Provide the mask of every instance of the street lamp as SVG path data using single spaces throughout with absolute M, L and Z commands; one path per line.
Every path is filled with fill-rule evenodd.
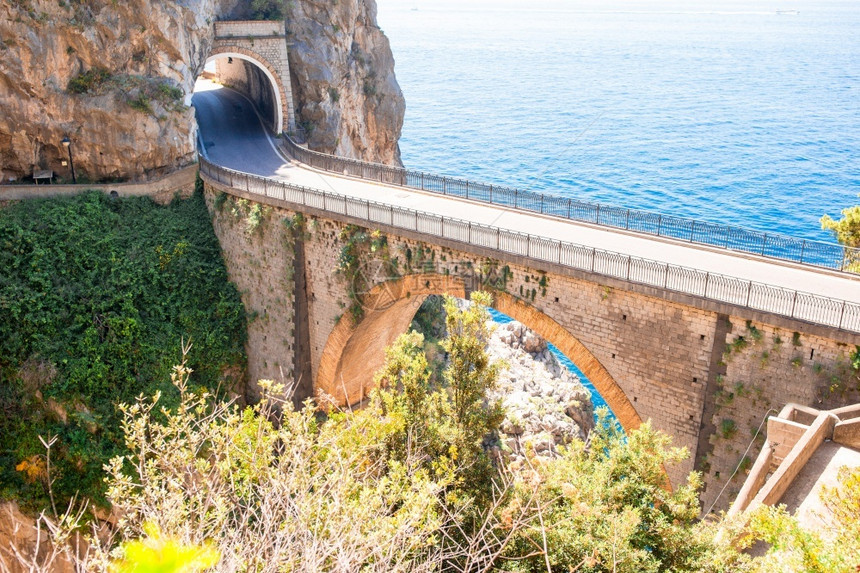
M 67 136 L 62 139 L 62 144 L 67 150 L 70 164 L 73 183 L 77 184 L 73 160 L 72 158 L 71 145 L 71 141 L 68 136 Z

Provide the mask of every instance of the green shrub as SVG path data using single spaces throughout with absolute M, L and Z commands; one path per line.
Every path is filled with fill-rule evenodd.
M 736 434 L 738 430 L 737 426 L 735 421 L 731 419 L 722 419 L 720 423 L 719 429 L 719 433 L 721 437 L 728 440 L 733 438 Z
M 145 93 L 141 92 L 133 98 L 129 99 L 128 103 L 132 108 L 143 113 L 152 113 L 151 101 L 149 97 Z
M 107 69 L 100 67 L 95 67 L 72 78 L 67 85 L 67 91 L 77 94 L 96 93 L 111 80 L 112 74 Z
M 0 210 L 0 412 L 0 498 L 16 498 L 28 508 L 43 508 L 47 497 L 42 476 L 35 479 L 14 467 L 45 453 L 38 437 L 58 436 L 53 455 L 55 493 L 61 501 L 78 492 L 103 503 L 103 464 L 112 456 L 124 451 L 116 403 L 131 401 L 141 393 L 163 392 L 166 405 L 174 402 L 177 394 L 167 380 L 171 367 L 179 358 L 182 339 L 194 344 L 188 357 L 194 386 L 225 390 L 239 381 L 226 379 L 228 372 L 242 373 L 244 362 L 245 315 L 236 289 L 229 282 L 202 195 L 160 207 L 147 198 L 111 199 L 100 193 L 93 192 L 66 199 L 31 200 Z

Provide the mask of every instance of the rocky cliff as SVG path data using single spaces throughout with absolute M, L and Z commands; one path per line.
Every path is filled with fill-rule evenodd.
M 399 140 L 405 109 L 404 98 L 394 75 L 394 62 L 388 40 L 377 25 L 375 0 L 342 0 L 336 3 L 325 0 L 295 0 L 287 4 L 287 21 L 293 94 L 295 99 L 297 122 L 306 132 L 309 145 L 312 149 L 343 156 L 391 164 L 400 164 Z
M 4 182 L 32 175 L 33 169 L 52 169 L 59 177 L 70 178 L 67 150 L 60 143 L 65 136 L 71 139 L 74 164 L 79 180 L 150 179 L 196 159 L 194 111 L 184 104 L 210 52 L 215 19 L 247 18 L 253 5 L 243 0 L 4 0 L 0 5 L 0 151 L 0 177 Z M 336 3 L 295 0 L 289 3 L 287 17 L 292 46 L 293 88 L 301 122 L 311 129 L 311 147 L 348 156 L 395 163 L 399 156 L 397 145 L 405 105 L 393 75 L 393 60 L 387 41 L 376 25 L 374 0 L 342 0 Z
M 53 169 L 58 176 L 69 178 L 69 167 L 60 165 L 68 156 L 60 141 L 66 136 L 71 139 L 74 165 L 79 179 L 144 179 L 167 172 L 195 159 L 193 110 L 183 105 L 184 95 L 190 91 L 211 45 L 211 20 L 222 8 L 219 0 L 173 2 L 89 0 L 11 0 L 0 3 L 0 105 L 5 112 L 0 116 L 0 162 L 5 178 L 26 176 L 35 169 Z

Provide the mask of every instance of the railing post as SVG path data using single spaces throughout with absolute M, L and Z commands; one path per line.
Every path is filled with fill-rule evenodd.
M 493 186 L 491 183 L 489 190 L 489 201 L 492 205 L 493 203 Z
M 691 225 L 691 229 L 689 241 L 690 242 L 692 243 L 693 241 L 694 234 L 696 222 L 694 220 Z
M 545 202 L 545 196 L 542 192 L 541 194 L 541 214 L 544 214 L 545 210 L 544 204 Z
M 761 250 L 761 254 L 763 257 L 765 252 L 767 241 L 767 235 L 766 232 L 763 236 L 762 246 Z
M 806 241 L 807 240 L 803 239 L 801 245 L 800 263 L 803 263 L 803 260 L 805 252 L 805 247 Z
M 598 224 L 599 224 L 600 211 L 600 206 L 599 202 L 596 206 L 596 216 L 595 223 Z
M 748 289 L 746 301 L 745 307 L 749 307 L 749 303 L 751 294 L 752 281 L 748 281 Z
M 443 194 L 446 195 L 447 195 L 447 178 L 443 177 L 442 179 L 443 183 Z
M 518 208 L 518 190 L 515 189 L 515 208 Z
M 370 217 L 369 210 L 370 204 L 368 201 L 366 204 L 366 218 L 369 222 L 370 221 Z
M 629 225 L 630 209 L 627 209 L 626 214 L 625 230 L 629 230 Z
M 662 288 L 667 289 L 668 287 L 668 283 L 669 265 L 667 264 L 665 265 L 664 282 L 664 287 Z
M 658 221 L 657 236 L 661 236 L 662 218 L 662 214 L 659 214 L 658 217 Z
M 592 254 L 591 268 L 591 272 L 594 272 L 596 255 L 596 249 L 592 248 L 591 250 Z
M 846 301 L 843 301 L 842 304 L 839 321 L 837 326 L 838 328 L 842 328 L 842 324 L 844 317 L 845 309 L 846 305 Z
M 568 199 L 568 205 L 567 214 L 567 218 L 570 219 L 571 217 L 571 210 L 572 200 L 570 199 Z
M 465 190 L 466 195 L 466 199 L 470 198 L 469 197 L 469 183 L 467 179 L 466 182 L 466 188 L 465 186 L 466 192 Z
M 706 273 L 706 277 L 703 295 L 705 297 L 709 296 L 708 295 L 708 289 L 709 283 L 710 273 Z
M 793 294 L 791 311 L 790 312 L 790 317 L 794 317 L 795 316 L 795 312 L 797 296 L 797 291 L 795 290 Z
M 468 232 L 468 243 L 471 244 L 473 244 L 472 243 L 471 222 L 468 222 L 468 228 L 467 226 Z
M 418 211 L 415 211 L 415 218 L 414 216 L 415 222 L 415 229 L 417 232 L 418 228 Z

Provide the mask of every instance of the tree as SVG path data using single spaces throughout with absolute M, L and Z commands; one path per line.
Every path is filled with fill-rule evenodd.
M 851 247 L 860 247 L 860 205 L 851 207 L 841 210 L 842 218 L 839 220 L 834 220 L 828 215 L 824 215 L 820 221 L 823 229 L 832 231 L 835 235 L 837 240 L 843 245 Z
M 846 208 L 841 211 L 842 218 L 838 220 L 832 219 L 829 215 L 825 215 L 821 218 L 820 222 L 823 229 L 832 231 L 839 243 L 847 247 L 856 248 L 860 248 L 860 204 L 852 207 Z M 854 272 L 860 271 L 860 256 L 856 253 L 848 253 L 846 256 L 846 268 Z
M 520 504 L 521 495 L 530 495 L 536 491 L 541 501 L 542 514 L 518 534 L 508 553 L 513 560 L 505 564 L 506 570 L 533 573 L 548 571 L 601 571 L 636 572 L 720 570 L 717 546 L 708 524 L 697 524 L 699 510 L 697 492 L 700 481 L 697 473 L 691 473 L 686 484 L 670 490 L 663 465 L 677 463 L 687 455 L 685 449 L 669 447 L 670 438 L 663 433 L 652 430 L 648 422 L 626 435 L 616 424 L 608 423 L 604 409 L 587 447 L 581 442 L 572 442 L 558 459 L 529 458 L 511 502 L 513 508 Z M 730 555 L 728 561 L 734 566 L 737 560 Z

